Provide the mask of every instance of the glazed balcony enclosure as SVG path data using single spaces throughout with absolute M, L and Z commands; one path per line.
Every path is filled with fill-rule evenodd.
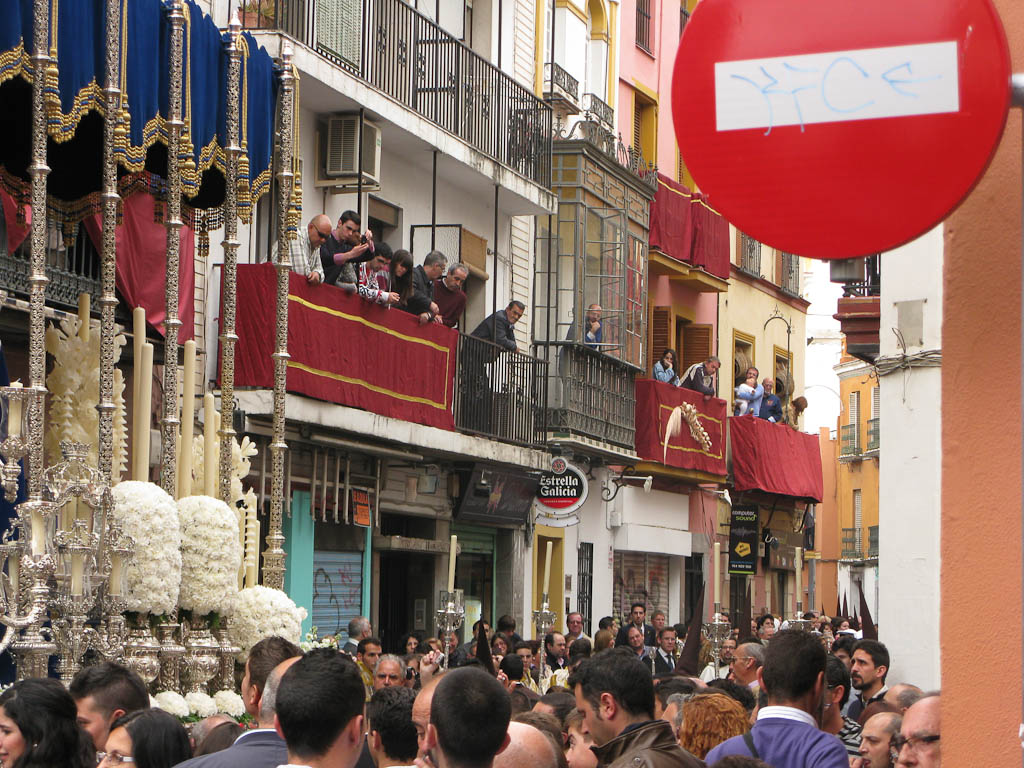
M 545 402 L 546 363 L 522 352 L 504 349 L 492 343 L 437 324 L 420 325 L 415 316 L 396 309 L 387 309 L 332 286 L 310 286 L 302 276 L 291 274 L 289 292 L 287 392 L 431 427 L 473 434 L 528 448 L 542 446 L 545 430 L 544 409 L 536 405 Z M 238 338 L 236 357 L 236 387 L 266 389 L 273 386 L 275 268 L 268 264 L 238 266 Z

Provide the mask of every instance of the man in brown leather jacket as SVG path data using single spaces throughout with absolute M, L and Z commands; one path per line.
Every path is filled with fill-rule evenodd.
M 584 725 L 594 742 L 593 750 L 601 768 L 703 768 L 703 762 L 679 746 L 674 736 L 671 724 L 654 718 L 654 686 L 650 671 L 630 650 L 616 648 L 596 655 L 582 662 L 569 678 L 569 686 L 574 692 L 578 709 L 584 714 Z

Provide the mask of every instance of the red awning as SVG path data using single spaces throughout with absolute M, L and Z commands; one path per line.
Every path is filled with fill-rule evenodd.
M 455 429 L 452 405 L 458 334 L 455 330 L 434 323 L 420 326 L 416 316 L 397 310 L 388 310 L 331 286 L 310 286 L 303 277 L 292 272 L 289 293 L 287 390 L 331 402 L 355 407 L 393 418 L 449 430 Z M 239 265 L 237 284 L 237 343 L 235 368 L 236 386 L 273 387 L 272 355 L 274 344 L 276 276 L 273 264 Z
M 635 381 L 635 445 L 638 456 L 645 460 L 661 463 L 665 454 L 663 443 L 668 420 L 674 408 L 685 402 L 694 405 L 700 413 L 698 419 L 711 439 L 710 450 L 705 450 L 692 435 L 684 419 L 680 433 L 670 439 L 665 464 L 676 468 L 694 470 L 724 477 L 727 473 L 725 457 L 725 436 L 726 402 L 718 397 L 705 401 L 702 394 L 653 380 L 646 379 Z
M 729 227 L 724 218 L 712 208 L 701 193 L 692 193 L 687 187 L 659 173 L 657 193 L 651 207 L 649 240 L 651 246 L 676 259 L 702 269 L 722 279 L 729 278 Z
M 735 491 L 757 490 L 821 503 L 823 495 L 823 478 L 818 436 L 799 432 L 785 425 L 777 424 L 750 415 L 728 418 L 734 483 Z

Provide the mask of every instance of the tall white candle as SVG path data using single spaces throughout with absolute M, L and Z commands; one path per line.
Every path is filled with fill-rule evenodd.
M 152 399 L 153 345 L 147 341 L 142 348 L 142 362 L 140 374 L 140 407 L 138 411 L 138 439 L 137 454 L 139 458 L 136 480 L 145 482 L 149 480 L 150 454 L 150 407 Z
M 457 535 L 451 535 L 450 542 L 449 568 L 448 573 L 447 591 L 450 593 L 454 591 L 457 545 Z
M 8 436 L 13 437 L 20 437 L 22 429 L 23 407 L 23 402 L 19 399 L 11 399 L 9 402 L 8 427 Z M 18 389 L 24 388 L 22 383 L 18 380 L 11 383 L 10 387 Z
M 196 345 L 195 341 L 190 339 L 184 344 L 184 359 L 181 418 L 181 443 L 182 449 L 179 453 L 178 474 L 178 497 L 183 498 L 191 495 L 195 407 L 195 383 Z
M 83 552 L 74 552 L 71 557 L 71 591 L 73 595 L 78 596 L 83 594 L 84 590 L 84 558 L 85 556 Z
M 113 595 L 121 595 L 122 589 L 122 576 L 123 570 L 122 555 L 115 553 L 111 553 L 111 566 L 109 580 L 109 592 Z
M 216 495 L 216 479 L 215 475 L 218 456 L 217 457 L 216 438 L 215 399 L 213 393 L 207 392 L 204 396 L 204 494 L 212 497 Z
M 721 542 L 714 542 L 714 560 L 713 564 L 714 574 L 714 601 L 717 607 L 721 604 Z
M 79 295 L 78 302 L 78 317 L 80 322 L 79 333 L 79 338 L 88 344 L 90 331 L 89 325 L 90 313 L 90 295 L 84 292 Z
M 795 584 L 796 602 L 799 608 L 802 604 L 802 548 L 796 546 L 795 551 Z M 795 618 L 799 619 L 802 617 L 798 616 Z
M 131 476 L 136 480 L 143 479 L 139 466 L 139 453 L 141 424 L 145 420 L 148 425 L 148 417 L 149 403 L 143 408 L 141 391 L 143 375 L 142 366 L 142 353 L 145 336 L 146 313 L 144 308 L 136 307 L 133 311 L 133 364 L 134 368 L 133 381 L 133 411 L 131 424 L 133 448 L 132 456 L 133 460 Z
M 46 531 L 45 520 L 41 511 L 36 510 L 31 513 L 31 541 L 32 555 L 37 556 L 43 554 L 45 547 L 45 537 Z
M 258 585 L 258 541 L 260 529 L 255 509 L 247 510 L 247 525 L 245 575 L 245 586 L 253 587 Z
M 543 590 L 542 595 L 549 595 L 550 577 L 550 570 L 552 555 L 552 542 L 548 541 L 546 544 L 546 550 L 543 583 Z
M 14 555 L 9 558 L 8 563 L 8 572 L 12 593 L 8 601 L 10 605 L 16 605 L 19 588 L 20 578 L 20 556 Z

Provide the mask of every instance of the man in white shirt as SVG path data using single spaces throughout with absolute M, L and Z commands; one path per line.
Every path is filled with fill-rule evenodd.
M 317 649 L 308 653 L 292 666 L 283 677 L 277 694 L 275 727 L 287 744 L 288 766 L 303 766 L 307 768 L 353 768 L 359 758 L 363 743 L 363 728 L 364 688 L 361 675 L 354 662 L 332 649 Z

